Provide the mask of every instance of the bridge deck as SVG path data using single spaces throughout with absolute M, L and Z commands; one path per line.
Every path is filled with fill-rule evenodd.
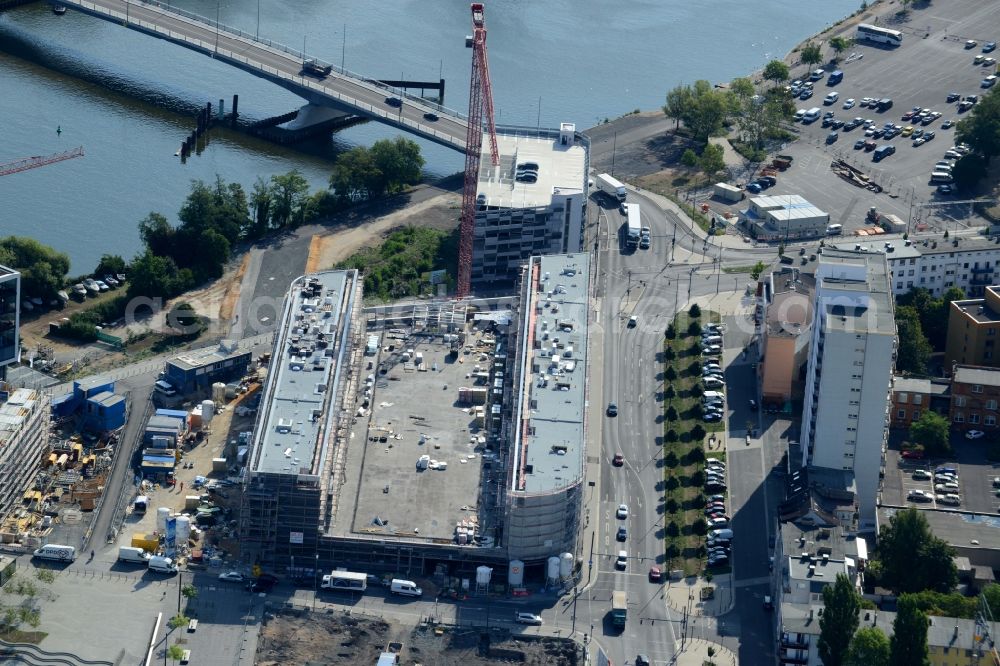
M 302 64 L 309 56 L 284 46 L 182 11 L 158 2 L 138 2 L 127 0 L 59 0 L 67 7 L 153 35 L 229 63 L 274 82 L 315 104 L 326 105 L 365 116 L 465 153 L 467 122 L 462 114 L 359 75 L 333 67 L 331 74 L 321 79 L 303 73 Z M 387 97 L 398 97 L 404 104 L 396 109 L 386 103 Z M 425 119 L 426 112 L 436 114 L 437 120 Z

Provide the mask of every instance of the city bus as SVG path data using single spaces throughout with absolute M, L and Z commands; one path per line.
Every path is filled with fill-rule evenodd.
M 902 43 L 903 34 L 899 31 L 889 29 L 867 24 L 861 24 L 857 26 L 856 39 L 888 44 L 894 46 L 898 46 Z
M 364 592 L 367 587 L 367 574 L 336 570 L 327 575 L 322 576 L 322 583 L 321 587 L 325 589 Z

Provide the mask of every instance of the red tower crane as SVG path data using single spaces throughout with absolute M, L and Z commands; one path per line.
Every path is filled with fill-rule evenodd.
M 71 150 L 46 156 L 37 156 L 21 159 L 5 164 L 0 164 L 0 176 L 4 176 L 62 161 L 78 157 L 84 156 L 83 146 Z
M 460 232 L 457 296 L 461 298 L 468 296 L 471 290 L 471 277 L 474 225 L 483 136 L 483 115 L 489 132 L 492 162 L 494 166 L 499 164 L 499 160 L 491 84 L 489 73 L 486 42 L 486 32 L 483 3 L 471 3 L 471 9 L 474 33 L 471 42 L 473 52 L 471 73 L 465 169 Z

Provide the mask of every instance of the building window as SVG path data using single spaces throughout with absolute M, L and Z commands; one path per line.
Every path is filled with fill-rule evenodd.
M 996 426 L 996 417 L 992 415 L 986 415 L 984 418 L 984 425 L 989 426 Z
M 897 282 L 896 285 L 896 289 L 901 290 L 903 287 L 903 283 L 901 282 Z
M 965 421 L 964 416 L 964 414 L 960 412 L 956 413 L 953 418 L 953 421 L 957 423 L 962 423 Z
M 997 408 L 997 402 L 995 399 L 991 399 L 986 402 L 986 409 L 988 410 L 995 411 Z
M 919 410 L 914 410 L 913 414 L 911 418 L 914 421 L 919 419 L 921 411 Z
M 963 396 L 954 396 L 954 402 L 955 406 L 960 407 L 964 407 L 966 403 L 966 398 Z
M 904 409 L 900 409 L 897 414 L 897 418 L 900 420 L 905 420 L 906 416 L 906 412 Z
M 978 413 L 974 413 L 969 416 L 969 423 L 974 424 L 978 424 L 979 422 L 979 415 Z
M 983 391 L 982 385 L 973 385 L 971 389 L 972 394 L 973 393 L 982 393 Z
M 908 393 L 904 392 L 900 392 L 899 394 L 898 392 L 897 402 L 902 404 L 906 404 L 908 401 Z
M 993 327 L 991 327 L 987 329 L 987 335 L 990 336 L 994 336 L 996 333 L 996 329 Z
M 922 395 L 920 394 L 914 394 L 913 399 L 913 401 L 912 401 L 914 405 L 918 405 L 922 404 Z

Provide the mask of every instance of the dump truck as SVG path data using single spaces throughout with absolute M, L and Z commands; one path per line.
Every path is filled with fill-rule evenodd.
M 615 590 L 612 595 L 612 607 L 611 612 L 613 625 L 617 627 L 625 627 L 627 619 L 627 599 L 626 592 Z

